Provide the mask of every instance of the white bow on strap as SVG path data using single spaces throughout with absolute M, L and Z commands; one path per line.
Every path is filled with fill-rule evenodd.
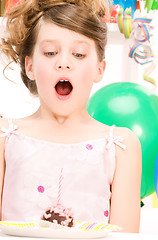
M 126 147 L 122 142 L 123 142 L 123 138 L 118 136 L 114 138 L 110 137 L 107 138 L 107 142 L 108 142 L 106 146 L 107 150 L 108 149 L 110 148 L 112 143 L 116 144 L 117 145 L 123 149 L 124 149 L 125 151 Z
M 11 120 L 9 120 L 9 128 L 7 129 L 2 127 L 0 130 L 4 133 L 0 134 L 0 137 L 3 137 L 8 136 L 15 131 L 18 127 L 17 126 L 13 124 Z

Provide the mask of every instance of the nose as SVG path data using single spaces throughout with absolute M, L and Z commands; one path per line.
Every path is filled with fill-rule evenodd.
M 72 68 L 72 64 L 70 60 L 70 57 L 66 54 L 61 54 L 63 55 L 59 55 L 59 56 L 56 63 L 56 69 L 59 70 L 70 70 Z
M 58 69 L 70 69 L 70 66 L 69 65 L 63 66 L 61 63 L 58 67 Z

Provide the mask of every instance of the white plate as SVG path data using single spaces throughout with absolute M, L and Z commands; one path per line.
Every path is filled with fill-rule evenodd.
M 85 238 L 83 239 L 96 238 L 102 238 L 107 236 L 110 231 L 118 230 L 117 226 L 113 225 L 107 225 L 103 227 L 99 228 L 97 226 L 101 223 L 94 223 L 97 224 L 96 227 L 95 228 L 93 223 L 78 222 L 75 227 L 70 228 L 66 229 L 64 228 L 62 229 L 45 228 L 38 227 L 35 223 L 17 222 L 0 222 L 0 227 L 3 234 L 5 234 L 13 236 L 30 237 L 47 238 L 53 238 L 74 239 L 80 239 Z M 86 229 L 86 227 L 91 225 L 92 226 L 93 224 L 93 228 Z M 99 230 L 95 230 L 95 229 L 97 229 Z

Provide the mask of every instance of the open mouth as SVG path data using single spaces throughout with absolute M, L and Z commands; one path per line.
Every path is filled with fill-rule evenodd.
M 56 91 L 58 95 L 65 96 L 69 95 L 72 91 L 73 88 L 71 83 L 67 80 L 60 80 L 55 86 Z

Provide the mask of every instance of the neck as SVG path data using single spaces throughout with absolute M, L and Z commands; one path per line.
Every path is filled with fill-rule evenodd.
M 65 116 L 59 115 L 52 112 L 48 112 L 40 107 L 39 108 L 35 114 L 35 117 L 45 121 L 51 121 L 58 125 L 68 125 L 79 122 L 89 121 L 91 118 L 88 113 L 86 109 L 82 109 Z

